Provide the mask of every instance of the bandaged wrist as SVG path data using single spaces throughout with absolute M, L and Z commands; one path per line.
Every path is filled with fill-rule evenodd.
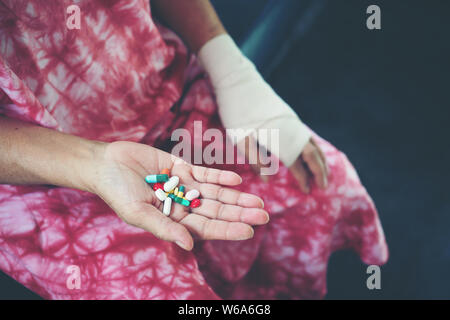
M 233 142 L 238 142 L 251 132 L 266 129 L 270 130 L 275 129 L 279 130 L 279 144 L 272 141 L 268 144 L 263 140 L 258 138 L 258 142 L 275 154 L 286 166 L 290 166 L 297 158 L 312 135 L 307 127 L 302 123 L 297 115 L 273 90 L 263 79 L 251 61 L 245 57 L 229 35 L 220 35 L 207 42 L 201 49 L 198 56 L 201 63 L 207 72 L 215 91 L 220 115 L 223 124 L 226 129 L 244 129 L 240 131 L 234 131 Z

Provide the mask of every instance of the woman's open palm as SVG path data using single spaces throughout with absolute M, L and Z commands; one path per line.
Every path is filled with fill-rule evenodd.
M 179 246 L 187 250 L 191 250 L 193 246 L 193 239 L 191 235 L 201 239 L 240 240 L 251 238 L 253 234 L 252 225 L 258 225 L 267 223 L 269 219 L 267 212 L 263 210 L 263 202 L 259 197 L 225 187 L 241 184 L 241 177 L 233 172 L 190 165 L 182 160 L 158 149 L 146 145 L 130 142 L 115 142 L 106 145 L 102 158 L 102 163 L 97 167 L 94 188 L 97 194 L 127 223 L 141 228 L 150 232 L 160 239 L 176 242 Z M 180 183 L 186 187 L 186 191 L 194 189 L 199 190 L 202 198 L 200 206 L 194 209 L 173 202 L 170 217 L 165 216 L 161 211 L 163 203 L 158 199 L 150 185 L 145 182 L 145 177 L 150 174 L 159 174 L 164 167 L 170 169 L 172 176 L 177 175 L 180 179 Z

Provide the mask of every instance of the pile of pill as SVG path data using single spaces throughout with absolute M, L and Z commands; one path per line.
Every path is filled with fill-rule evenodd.
M 160 174 L 155 174 L 146 176 L 145 181 L 150 184 L 154 184 L 153 189 L 157 198 L 164 203 L 163 208 L 163 213 L 167 216 L 169 216 L 171 211 L 172 201 L 173 201 L 187 207 L 195 208 L 200 205 L 200 200 L 199 198 L 200 194 L 198 190 L 194 189 L 189 191 L 185 193 L 185 187 L 181 184 L 178 188 L 179 180 L 179 176 L 170 176 L 170 169 L 163 169 Z

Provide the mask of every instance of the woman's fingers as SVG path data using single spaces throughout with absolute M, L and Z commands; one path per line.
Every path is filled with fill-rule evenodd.
M 299 157 L 289 169 L 298 182 L 302 191 L 307 194 L 310 192 L 310 188 L 308 180 L 309 174 L 304 165 L 301 158 Z
M 319 147 L 318 147 L 312 138 L 305 147 L 300 157 L 295 161 L 293 165 L 289 168 L 291 172 L 298 181 L 303 192 L 309 193 L 310 189 L 308 179 L 311 172 L 316 183 L 320 188 L 326 188 L 328 184 L 328 170 L 325 157 L 323 153 Z
M 326 166 L 322 159 L 317 147 L 310 143 L 308 143 L 305 148 L 302 154 L 303 159 L 308 166 L 313 175 L 317 185 L 321 188 L 326 188 L 328 183 L 327 179 Z
M 188 230 L 198 237 L 205 240 L 244 240 L 252 238 L 254 234 L 253 228 L 247 224 L 239 222 L 229 222 L 209 219 L 200 215 L 192 213 L 188 215 L 180 221 Z
M 244 207 L 255 208 L 263 208 L 264 204 L 263 200 L 259 197 L 255 195 L 228 188 L 213 184 L 205 183 L 201 184 L 198 184 L 197 187 L 201 194 L 202 198 L 210 199 L 233 205 Z
M 232 186 L 238 185 L 242 182 L 242 178 L 235 172 L 216 169 L 199 166 L 192 166 L 192 174 L 195 180 L 201 183 L 207 183 Z
M 322 149 L 321 149 L 313 138 L 310 139 L 311 143 L 315 146 L 318 151 L 323 163 L 324 163 L 325 167 L 326 176 L 328 177 L 329 173 L 329 170 L 325 155 Z
M 184 226 L 165 216 L 156 208 L 149 204 L 143 203 L 138 207 L 130 210 L 120 215 L 124 221 L 129 224 L 145 230 L 151 233 L 160 239 L 168 241 L 174 242 L 185 250 L 191 250 L 193 247 L 193 239 L 189 232 Z
M 257 141 L 254 137 L 248 136 L 243 139 L 237 143 L 237 150 L 245 156 L 246 160 L 250 165 L 255 174 L 260 175 L 260 177 L 264 182 L 268 182 L 268 176 L 264 175 L 261 175 L 261 171 L 265 166 L 262 161 L 264 155 L 260 152 Z
M 207 218 L 232 222 L 242 222 L 251 225 L 259 225 L 266 224 L 269 220 L 269 215 L 265 210 L 257 208 L 245 208 L 240 206 L 225 204 L 214 200 L 206 199 L 202 199 L 202 205 L 192 210 L 193 213 L 207 217 Z

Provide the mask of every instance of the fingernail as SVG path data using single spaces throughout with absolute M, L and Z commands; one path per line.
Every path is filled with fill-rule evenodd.
M 242 238 L 238 240 L 245 240 L 252 239 L 254 236 L 254 230 L 253 228 L 249 228 L 251 229 L 251 235 L 247 236 L 241 237 Z
M 244 211 L 241 216 L 241 222 L 246 223 L 250 225 L 259 225 L 268 223 L 270 218 L 269 217 L 268 213 L 266 211 L 258 210 L 247 210 L 249 211 Z
M 175 243 L 180 247 L 185 250 L 188 250 L 186 245 L 181 241 L 176 241 Z

